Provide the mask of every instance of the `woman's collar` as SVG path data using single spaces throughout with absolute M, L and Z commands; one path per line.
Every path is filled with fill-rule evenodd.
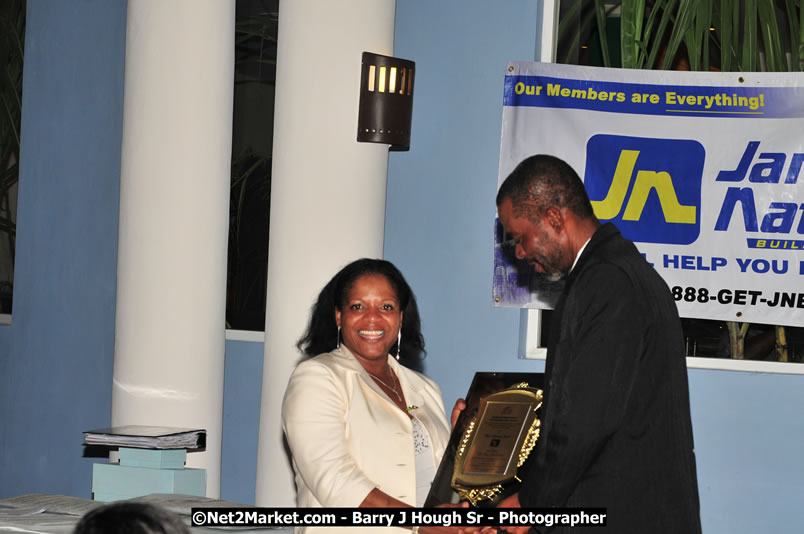
M 359 371 L 366 372 L 367 377 L 371 375 L 363 366 L 354 354 L 343 343 L 337 348 L 330 353 L 348 367 Z M 394 357 L 387 355 L 386 357 L 386 361 L 393 371 L 398 374 L 399 364 Z

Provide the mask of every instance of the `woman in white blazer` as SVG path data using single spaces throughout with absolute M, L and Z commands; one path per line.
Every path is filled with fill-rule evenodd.
M 322 290 L 313 309 L 307 332 L 298 345 L 306 357 L 296 368 L 289 381 L 282 408 L 283 426 L 292 455 L 299 507 L 401 507 L 422 505 L 449 438 L 449 431 L 440 390 L 435 382 L 406 366 L 419 362 L 424 346 L 415 298 L 400 272 L 385 260 L 360 259 L 344 267 Z M 336 528 L 296 528 L 296 533 L 333 532 Z M 389 532 L 388 528 L 360 527 L 360 533 Z M 456 532 L 452 529 L 422 527 L 420 532 Z

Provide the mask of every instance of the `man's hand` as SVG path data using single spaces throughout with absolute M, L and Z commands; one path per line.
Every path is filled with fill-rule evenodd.
M 518 496 L 518 493 L 510 496 L 500 502 L 497 506 L 499 508 L 519 508 L 521 507 Z M 501 527 L 502 530 L 511 534 L 527 534 L 530 529 L 530 526 L 507 526 L 505 527 Z
M 456 423 L 461 413 L 466 407 L 466 401 L 462 398 L 458 398 L 456 401 L 451 414 L 450 421 L 451 425 L 451 429 L 454 429 Z
M 467 501 L 461 501 L 458 503 L 444 503 L 436 505 L 436 508 L 468 508 L 469 506 L 469 502 Z
M 502 531 L 506 532 L 510 534 L 527 534 L 531 530 L 531 526 L 509 526 L 505 527 L 501 527 Z

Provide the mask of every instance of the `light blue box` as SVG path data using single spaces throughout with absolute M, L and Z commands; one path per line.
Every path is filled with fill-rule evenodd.
M 144 449 L 121 447 L 119 449 L 119 464 L 125 466 L 154 468 L 163 469 L 183 469 L 186 459 L 187 453 L 186 449 L 162 450 Z
M 93 494 L 97 496 L 120 496 L 113 499 L 138 497 L 154 493 L 183 494 L 197 496 L 204 496 L 206 484 L 206 469 L 159 469 L 144 467 L 127 466 L 108 463 L 96 463 L 93 465 L 92 488 Z
M 100 502 L 110 502 L 122 500 L 126 500 L 138 497 L 141 497 L 141 495 L 134 495 L 128 494 L 122 495 L 110 493 L 105 493 L 93 492 L 93 500 Z

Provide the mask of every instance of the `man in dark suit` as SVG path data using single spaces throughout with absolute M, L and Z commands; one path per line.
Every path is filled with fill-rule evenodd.
M 500 507 L 607 507 L 607 528 L 595 527 L 590 531 L 643 534 L 697 534 L 701 532 L 697 483 L 682 332 L 676 305 L 666 284 L 635 248 L 610 222 L 602 225 L 595 216 L 581 179 L 567 163 L 552 156 L 538 155 L 526 159 L 504 180 L 497 197 L 498 214 L 505 231 L 514 239 L 516 256 L 551 280 L 564 279 L 564 288 L 557 304 L 549 334 L 541 436 L 527 464 L 519 493 L 501 502 Z M 517 534 L 528 531 L 528 526 L 504 529 Z M 554 532 L 576 532 L 568 526 L 557 525 Z

